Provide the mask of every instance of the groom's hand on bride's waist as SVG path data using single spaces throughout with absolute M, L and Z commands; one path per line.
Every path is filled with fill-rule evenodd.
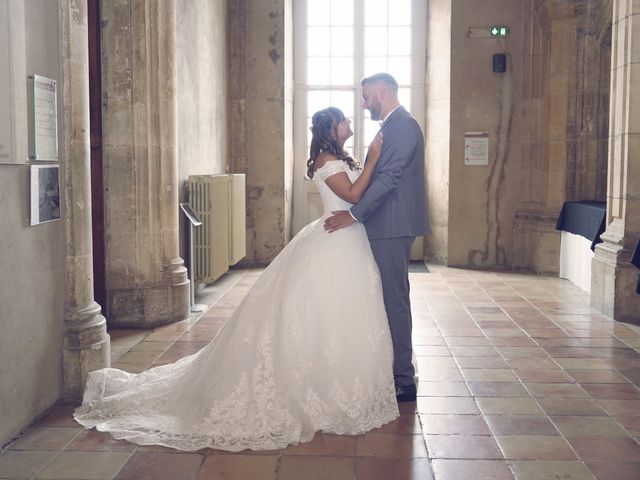
M 327 218 L 324 223 L 324 228 L 330 233 L 334 232 L 338 230 L 352 225 L 355 221 L 351 214 L 347 210 L 331 211 L 333 215 Z

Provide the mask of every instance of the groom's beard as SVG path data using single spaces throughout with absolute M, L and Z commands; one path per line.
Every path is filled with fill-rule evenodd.
M 380 105 L 376 105 L 374 106 L 369 106 L 370 115 L 372 120 L 376 121 L 381 120 L 380 115 L 381 106 Z

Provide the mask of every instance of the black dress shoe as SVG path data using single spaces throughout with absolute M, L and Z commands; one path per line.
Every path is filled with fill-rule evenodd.
M 416 387 L 415 383 L 410 385 L 404 386 L 396 386 L 396 397 L 398 402 L 412 402 L 416 401 Z

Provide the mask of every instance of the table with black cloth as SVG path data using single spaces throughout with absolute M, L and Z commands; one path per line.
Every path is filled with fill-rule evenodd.
M 562 231 L 560 250 L 559 269 L 559 277 L 567 279 L 585 291 L 590 293 L 591 283 L 591 264 L 594 254 L 595 245 L 602 242 L 600 235 L 605 231 L 606 223 L 606 202 L 586 201 L 568 201 L 563 204 L 555 229 Z
M 594 251 L 596 243 L 601 243 L 600 235 L 605 231 L 606 223 L 606 202 L 586 201 L 568 201 L 564 203 L 556 225 L 556 229 L 569 232 L 576 235 L 579 235 L 591 241 L 591 250 Z
M 640 237 L 638 240 L 631 259 L 631 263 L 637 267 L 640 268 Z M 638 282 L 636 288 L 636 293 L 640 294 L 640 273 L 638 277 Z

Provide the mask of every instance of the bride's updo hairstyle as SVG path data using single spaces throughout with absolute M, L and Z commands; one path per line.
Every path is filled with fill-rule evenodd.
M 329 107 L 315 113 L 312 118 L 312 125 L 310 129 L 312 133 L 312 138 L 310 148 L 310 157 L 307 162 L 307 173 L 309 178 L 313 178 L 315 161 L 320 154 L 326 152 L 347 163 L 352 170 L 358 169 L 358 166 L 351 156 L 343 149 L 338 140 L 337 133 L 337 127 L 339 123 L 343 121 L 345 117 L 342 111 L 335 107 Z

